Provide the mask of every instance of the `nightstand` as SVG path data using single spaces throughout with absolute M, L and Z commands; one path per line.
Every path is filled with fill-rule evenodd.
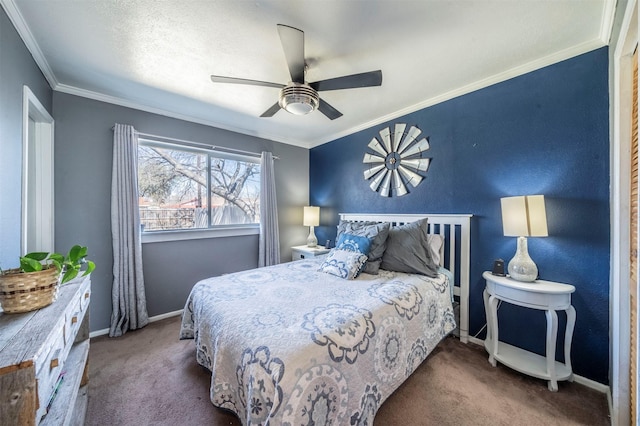
M 485 310 L 487 319 L 487 337 L 485 341 L 485 347 L 489 354 L 489 362 L 495 367 L 498 362 L 523 373 L 546 380 L 550 391 L 558 391 L 557 381 L 562 380 L 572 381 L 573 377 L 570 356 L 572 337 L 576 319 L 575 310 L 571 304 L 571 294 L 575 291 L 575 287 L 571 285 L 547 281 L 539 280 L 530 283 L 517 281 L 507 277 L 494 276 L 491 272 L 485 271 L 482 276 L 486 281 L 486 287 L 483 294 Z M 541 356 L 499 341 L 499 335 L 497 309 L 499 301 L 534 309 L 545 311 L 547 321 L 546 340 L 546 357 Z M 555 361 L 558 322 L 557 310 L 565 310 L 567 317 L 564 344 L 565 364 Z
M 310 247 L 306 245 L 301 245 L 299 246 L 295 246 L 291 247 L 292 253 L 292 260 L 299 260 L 308 258 L 312 258 L 327 253 L 331 250 L 322 246 Z

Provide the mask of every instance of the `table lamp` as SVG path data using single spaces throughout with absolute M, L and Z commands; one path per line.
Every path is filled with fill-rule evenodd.
M 317 247 L 317 238 L 314 232 L 314 226 L 319 226 L 319 207 L 315 206 L 305 206 L 303 216 L 303 226 L 310 226 L 310 231 L 309 235 L 307 239 L 307 247 Z
M 515 255 L 508 265 L 508 270 L 510 277 L 518 281 L 531 282 L 536 280 L 538 276 L 538 269 L 536 265 L 528 254 L 527 237 L 548 236 L 545 206 L 543 195 L 530 195 L 501 198 L 501 203 L 503 230 L 505 236 L 517 236 L 517 250 Z

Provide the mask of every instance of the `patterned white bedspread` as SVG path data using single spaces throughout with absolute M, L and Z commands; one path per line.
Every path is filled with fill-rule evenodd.
M 378 276 L 362 274 L 352 282 L 318 271 L 323 256 L 203 280 L 195 285 L 184 308 L 180 339 L 195 339 L 197 362 L 212 371 L 210 398 L 214 405 L 235 412 L 245 425 L 324 425 L 371 424 L 381 404 L 420 364 L 442 339 L 455 328 L 448 276 L 441 273 L 437 278 L 383 271 Z

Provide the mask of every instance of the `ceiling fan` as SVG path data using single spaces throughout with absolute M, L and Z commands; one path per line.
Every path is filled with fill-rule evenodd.
M 278 30 L 291 78 L 291 82 L 286 85 L 282 84 L 239 78 L 211 75 L 211 80 L 215 83 L 225 83 L 240 84 L 280 88 L 279 100 L 262 114 L 261 117 L 271 117 L 282 108 L 295 115 L 305 115 L 317 109 L 332 120 L 344 115 L 318 96 L 318 92 L 363 87 L 380 86 L 382 82 L 382 74 L 381 70 L 367 72 L 308 83 L 305 80 L 304 31 L 285 25 L 277 24 Z

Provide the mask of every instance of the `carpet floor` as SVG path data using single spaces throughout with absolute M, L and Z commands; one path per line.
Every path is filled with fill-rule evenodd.
M 558 393 L 549 392 L 545 381 L 526 376 L 500 365 L 496 368 L 490 367 L 484 347 L 473 344 L 463 344 L 453 337 L 445 339 L 402 386 L 383 403 L 375 419 L 374 426 L 421 425 L 610 425 L 606 395 L 575 383 L 560 382 Z M 114 339 L 103 336 L 91 339 L 90 358 L 89 400 L 85 425 L 110 425 L 242 425 L 237 416 L 213 406 L 209 400 L 210 373 L 196 363 L 194 340 L 179 341 L 178 337 L 180 318 L 176 317 L 152 323 L 145 328 Z

